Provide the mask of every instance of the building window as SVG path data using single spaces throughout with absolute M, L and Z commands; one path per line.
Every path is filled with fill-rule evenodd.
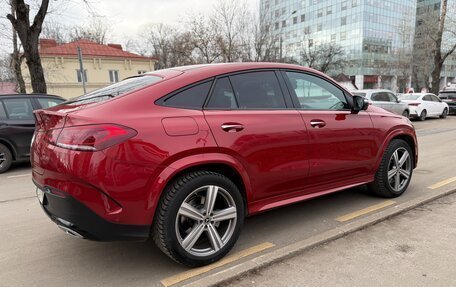
M 304 34 L 307 34 L 305 35 L 310 34 L 310 27 L 305 27 L 304 30 Z
M 145 70 L 138 70 L 138 75 L 144 74 L 148 72 Z
M 279 24 L 280 26 L 279 22 L 276 22 L 275 25 L 275 30 L 278 30 L 280 28 Z
M 346 25 L 347 23 L 347 17 L 345 16 L 341 18 L 341 25 Z
M 323 15 L 323 9 L 319 9 L 317 12 L 317 17 L 322 17 Z
M 305 14 L 302 14 L 300 17 L 302 18 L 300 19 L 302 23 L 303 22 L 305 21 Z
M 82 77 L 82 75 L 81 70 L 77 69 L 79 70 L 76 70 L 77 78 L 78 83 L 82 83 L 83 82 Z M 87 70 L 84 70 L 84 82 L 87 82 Z
M 332 14 L 332 6 L 328 6 L 327 9 L 326 14 L 328 15 Z
M 287 26 L 286 21 L 285 19 L 283 22 L 282 20 L 282 28 L 285 28 Z
M 297 24 L 298 22 L 298 17 L 294 17 L 293 20 L 293 24 Z
M 340 41 L 345 41 L 346 39 L 346 32 L 341 32 L 340 35 Z
M 347 1 L 343 1 L 341 4 L 341 10 L 343 11 L 347 9 Z
M 352 0 L 352 7 L 357 7 L 358 5 L 358 0 Z
M 119 79 L 118 70 L 109 70 L 109 75 L 110 81 L 111 83 L 115 83 L 119 81 Z
M 321 24 L 317 24 L 317 32 L 323 31 L 322 30 L 322 24 L 320 23 Z

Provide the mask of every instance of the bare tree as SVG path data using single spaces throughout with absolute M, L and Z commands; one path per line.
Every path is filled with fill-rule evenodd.
M 277 47 L 277 43 L 279 40 L 280 36 L 274 33 L 271 26 L 271 22 L 269 18 L 270 13 L 268 9 L 262 9 L 259 14 L 253 13 L 248 19 L 252 19 L 249 26 L 248 35 L 250 35 L 251 40 L 251 44 L 253 52 L 253 56 L 252 61 L 268 61 L 273 62 L 279 60 L 279 47 Z
M 173 37 L 176 33 L 176 31 L 173 27 L 161 23 L 157 24 L 150 24 L 145 26 L 144 30 L 141 34 L 143 35 L 145 43 L 143 45 L 147 46 L 146 50 L 152 51 L 150 55 L 158 59 L 157 66 L 159 69 L 171 67 L 170 59 L 171 57 L 171 45 Z
M 106 44 L 109 40 L 111 32 L 111 27 L 107 23 L 104 18 L 97 17 L 93 17 L 87 25 L 79 26 L 75 26 L 70 29 L 69 38 L 70 41 L 85 40 L 89 40 L 95 42 L 99 44 Z
M 48 19 L 43 25 L 42 31 L 40 36 L 41 38 L 50 39 L 54 39 L 57 43 L 62 44 L 68 42 L 69 40 L 68 30 L 69 28 L 61 23 L 58 22 L 54 20 L 50 20 Z
M 38 10 L 31 24 L 30 19 L 30 7 L 22 0 L 11 0 L 12 13 L 7 15 L 8 20 L 10 21 L 20 40 L 23 48 L 24 53 L 23 53 L 30 73 L 32 89 L 36 93 L 46 93 L 47 91 L 45 79 L 38 48 L 39 44 L 39 36 L 41 32 L 43 23 L 47 13 L 49 4 L 49 0 L 42 0 Z
M 397 77 L 397 87 L 399 91 L 404 92 L 408 87 L 410 79 L 412 75 L 412 66 L 413 50 L 413 46 L 410 46 L 410 43 L 413 43 L 414 31 L 414 27 L 415 23 L 410 24 L 410 19 L 414 19 L 413 18 L 410 12 L 406 12 L 403 19 L 399 25 L 398 33 L 400 37 L 400 44 L 399 48 L 395 50 L 395 55 L 397 59 L 396 63 Z
M 449 47 L 448 50 L 443 51 L 442 46 L 442 41 L 444 32 L 446 31 L 456 37 L 456 30 L 450 30 L 445 24 L 447 17 L 447 8 L 448 0 L 441 0 L 441 10 L 439 18 L 438 28 L 437 32 L 435 36 L 435 49 L 433 57 L 434 66 L 431 73 L 432 83 L 431 91 L 436 94 L 438 94 L 440 86 L 440 78 L 442 67 L 446 60 L 456 49 L 456 43 Z
M 201 63 L 211 63 L 215 62 L 219 59 L 220 55 L 220 51 L 218 45 L 219 32 L 216 25 L 206 17 L 200 13 L 196 15 L 192 15 L 189 21 L 187 22 L 192 39 L 192 44 L 196 51 L 196 62 Z
M 348 64 L 347 58 L 344 50 L 341 46 L 334 43 L 327 43 L 316 45 L 310 45 L 307 40 L 303 42 L 307 44 L 304 44 L 301 50 L 301 60 L 303 64 L 309 67 L 313 68 L 322 72 L 327 73 L 331 71 L 335 72 L 340 71 Z
M 246 30 L 248 18 L 247 6 L 245 1 L 218 0 L 214 8 L 214 13 L 210 18 L 212 22 L 217 28 L 220 34 L 217 40 L 223 62 L 233 62 L 239 60 L 240 58 L 242 44 L 241 37 L 242 32 Z
M 180 32 L 182 33 L 177 33 L 172 36 L 169 47 L 170 53 L 169 62 L 170 66 L 179 66 L 195 64 L 195 58 L 193 54 L 194 48 L 193 42 L 194 42 L 192 34 L 189 32 Z

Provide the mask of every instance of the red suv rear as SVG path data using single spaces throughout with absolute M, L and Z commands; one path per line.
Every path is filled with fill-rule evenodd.
M 262 211 L 367 183 L 373 193 L 386 197 L 399 196 L 406 190 L 417 162 L 417 148 L 415 132 L 408 119 L 369 105 L 363 98 L 354 96 L 325 75 L 313 70 L 294 65 L 261 63 L 192 66 L 158 71 L 125 80 L 50 109 L 35 112 L 37 128 L 32 146 L 33 179 L 37 187 L 37 193 L 44 211 L 60 228 L 75 236 L 97 240 L 144 240 L 151 236 L 164 252 L 178 262 L 191 266 L 208 264 L 223 257 L 234 245 L 245 217 Z

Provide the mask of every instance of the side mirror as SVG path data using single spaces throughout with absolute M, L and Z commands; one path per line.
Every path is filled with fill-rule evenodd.
M 365 98 L 360 96 L 355 96 L 357 95 L 353 96 L 353 104 L 352 111 L 356 113 L 363 110 L 367 110 L 369 105 L 369 101 Z

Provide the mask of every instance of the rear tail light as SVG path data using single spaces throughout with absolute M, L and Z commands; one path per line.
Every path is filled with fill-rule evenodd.
M 418 106 L 422 103 L 408 103 L 409 106 Z
M 102 124 L 100 125 L 90 125 L 66 127 L 59 129 L 50 130 L 46 132 L 45 139 L 50 144 L 66 149 L 82 151 L 97 151 L 105 149 L 114 145 L 119 144 L 137 135 L 136 131 L 130 128 L 122 126 L 110 124 Z

